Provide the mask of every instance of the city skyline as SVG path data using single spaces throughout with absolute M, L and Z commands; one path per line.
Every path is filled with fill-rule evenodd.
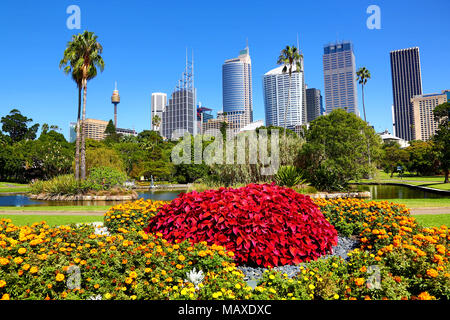
M 450 6 L 447 1 L 436 1 L 424 4 L 419 1 L 393 3 L 385 1 L 378 2 L 382 15 L 382 29 L 370 31 L 366 26 L 368 2 L 352 1 L 340 6 L 331 1 L 293 4 L 293 10 L 301 9 L 310 13 L 302 19 L 288 19 L 282 26 L 278 23 L 284 14 L 273 9 L 273 3 L 262 1 L 257 8 L 250 3 L 242 5 L 246 15 L 233 11 L 231 6 L 216 10 L 218 5 L 210 4 L 205 7 L 198 3 L 177 6 L 178 10 L 172 10 L 168 4 L 135 3 L 124 6 L 117 1 L 92 3 L 87 1 L 77 1 L 82 13 L 81 30 L 69 30 L 66 26 L 68 0 L 56 4 L 27 3 L 24 11 L 22 2 L 6 3 L 0 15 L 0 20 L 4 25 L 5 40 L 18 50 L 14 53 L 3 51 L 0 55 L 8 64 L 5 70 L 8 76 L 0 80 L 1 109 L 4 114 L 16 107 L 40 124 L 46 123 L 59 125 L 67 138 L 69 123 L 76 119 L 77 90 L 74 84 L 57 66 L 70 36 L 86 29 L 95 32 L 104 48 L 105 71 L 88 83 L 87 117 L 97 119 L 113 119 L 110 97 L 115 81 L 119 81 L 122 100 L 119 109 L 119 125 L 139 131 L 150 128 L 150 99 L 152 91 L 170 93 L 184 63 L 185 47 L 193 48 L 196 53 L 196 84 L 198 99 L 216 112 L 222 110 L 221 64 L 244 46 L 247 38 L 252 51 L 253 93 L 253 105 L 254 119 L 264 119 L 263 87 L 260 79 L 275 63 L 281 49 L 288 45 L 295 45 L 297 32 L 299 34 L 300 48 L 305 58 L 306 84 L 324 92 L 322 59 L 323 45 L 337 39 L 349 39 L 354 43 L 357 67 L 366 66 L 373 74 L 365 89 L 367 118 L 376 131 L 392 130 L 391 107 L 393 103 L 389 59 L 389 51 L 416 46 L 420 47 L 424 93 L 439 92 L 450 87 L 450 79 L 444 75 L 449 74 L 450 66 L 444 63 L 450 45 L 444 41 L 446 35 L 445 14 Z M 147 18 L 152 10 L 170 10 L 172 23 L 167 24 L 164 17 Z M 108 17 L 119 14 L 122 24 L 118 25 Z M 180 27 L 187 24 L 189 31 L 180 32 Z M 24 64 L 23 61 L 36 61 L 40 64 Z M 340 17 L 340 24 L 335 23 L 336 15 Z M 357 104 L 361 105 L 360 91 Z

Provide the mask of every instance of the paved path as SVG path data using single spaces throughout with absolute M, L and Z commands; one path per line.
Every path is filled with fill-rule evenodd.
M 51 215 L 74 216 L 103 216 L 106 211 L 36 211 L 14 210 L 9 211 L 0 211 L 0 215 L 46 215 L 53 216 Z M 424 208 L 411 208 L 410 211 L 412 215 L 445 214 L 450 214 L 450 207 L 426 207 Z
M 103 216 L 106 211 L 29 211 L 14 210 L 10 211 L 0 211 L 0 215 L 43 215 L 54 216 L 52 215 L 59 216 Z
M 450 214 L 450 207 L 430 207 L 426 208 L 411 208 L 410 211 L 412 215 L 425 215 L 446 214 Z

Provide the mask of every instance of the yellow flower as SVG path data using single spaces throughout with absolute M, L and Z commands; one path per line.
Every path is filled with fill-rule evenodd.
M 20 257 L 16 257 L 14 260 L 15 263 L 18 264 L 22 263 L 23 261 L 24 260 Z
M 181 254 L 178 258 L 179 260 L 183 262 L 186 258 L 182 255 Z
M 21 247 L 18 251 L 19 254 L 25 254 L 27 251 L 27 249 L 22 247 L 22 249 Z
M 10 298 L 9 294 L 4 294 L 0 300 L 10 300 Z
M 131 284 L 133 280 L 132 278 L 128 277 L 125 279 L 125 281 L 127 284 Z
M 29 264 L 26 264 L 21 268 L 26 271 L 27 270 L 31 267 L 30 266 Z
M 56 276 L 56 281 L 60 282 L 64 280 L 65 278 L 64 274 L 60 273 L 59 272 Z
M 131 273 L 129 274 L 131 278 L 137 278 L 138 275 L 137 274 L 135 271 L 131 271 L 133 272 L 129 272 Z
M 0 280 L 0 288 L 3 288 L 6 284 L 7 283 L 3 280 Z
M 335 294 L 334 297 L 334 299 L 339 299 L 339 295 L 337 294 Z
M 241 290 L 241 285 L 240 284 L 236 284 L 235 287 L 235 288 L 239 290 L 240 288 Z
M 312 291 L 313 290 L 315 289 L 315 286 L 312 284 L 310 284 L 309 287 Z
M 35 266 L 31 267 L 31 268 L 29 272 L 32 274 L 37 273 L 38 272 L 38 268 Z
M 427 275 L 429 275 L 429 276 L 434 278 L 438 276 L 438 272 L 434 269 L 432 268 L 427 270 Z
M 113 296 L 109 293 L 106 293 L 105 296 L 106 299 L 109 299 Z
M 269 278 L 269 279 L 274 280 L 275 278 L 275 276 L 274 275 L 270 275 Z

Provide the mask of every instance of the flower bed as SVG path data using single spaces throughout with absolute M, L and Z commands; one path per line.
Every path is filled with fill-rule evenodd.
M 111 235 L 96 235 L 93 226 L 51 228 L 45 224 L 35 224 L 30 227 L 18 227 L 5 220 L 0 220 L 0 299 L 83 299 L 95 298 L 108 299 L 350 299 L 450 299 L 449 245 L 450 233 L 447 227 L 435 228 L 421 228 L 404 206 L 387 203 L 366 202 L 354 199 L 332 200 L 316 199 L 315 202 L 341 235 L 355 236 L 361 239 L 362 247 L 350 253 L 348 261 L 334 257 L 310 262 L 299 268 L 300 273 L 292 279 L 282 273 L 269 269 L 258 283 L 249 285 L 243 279 L 243 274 L 235 267 L 233 253 L 220 246 L 203 243 L 192 244 L 187 241 L 172 244 L 164 239 L 161 234 L 146 234 L 139 230 L 148 219 L 158 211 L 162 204 L 150 201 L 142 201 L 114 207 L 105 216 L 105 224 L 109 226 Z M 79 268 L 81 281 L 79 289 L 69 289 L 68 285 L 73 284 L 74 266 Z M 193 273 L 194 268 L 202 270 L 203 275 Z
M 289 188 L 265 184 L 251 184 L 247 186 L 235 189 L 231 188 L 220 188 L 199 193 L 195 191 L 183 194 L 161 209 L 157 215 L 150 219 L 149 226 L 143 230 L 150 233 L 160 232 L 164 238 L 172 242 L 189 239 L 194 243 L 204 241 L 210 244 L 222 245 L 235 254 L 235 263 L 262 266 L 274 266 L 299 263 L 314 260 L 331 251 L 332 246 L 337 244 L 337 233 L 335 229 L 324 217 L 318 208 L 309 197 L 300 194 Z

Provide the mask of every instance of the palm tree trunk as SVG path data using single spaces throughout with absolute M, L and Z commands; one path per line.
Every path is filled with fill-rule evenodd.
M 82 127 L 81 134 L 81 166 L 80 170 L 81 174 L 81 180 L 85 180 L 86 178 L 86 150 L 85 137 L 86 133 L 85 128 L 86 106 L 87 86 L 87 81 L 85 78 L 83 81 L 83 86 L 84 90 L 83 95 L 83 109 L 82 116 L 81 129 Z
M 362 85 L 362 96 L 363 104 L 364 120 L 366 123 L 367 125 L 366 114 L 365 107 L 364 90 L 364 85 Z M 371 166 L 371 162 L 370 147 L 370 143 L 368 138 L 367 140 L 368 158 L 368 162 L 370 168 Z M 371 176 L 369 173 L 369 178 L 371 178 Z
M 80 179 L 80 128 L 81 108 L 81 94 L 82 88 L 80 85 L 78 88 L 78 114 L 77 118 L 76 137 L 76 143 L 75 164 L 75 177 L 78 182 Z

